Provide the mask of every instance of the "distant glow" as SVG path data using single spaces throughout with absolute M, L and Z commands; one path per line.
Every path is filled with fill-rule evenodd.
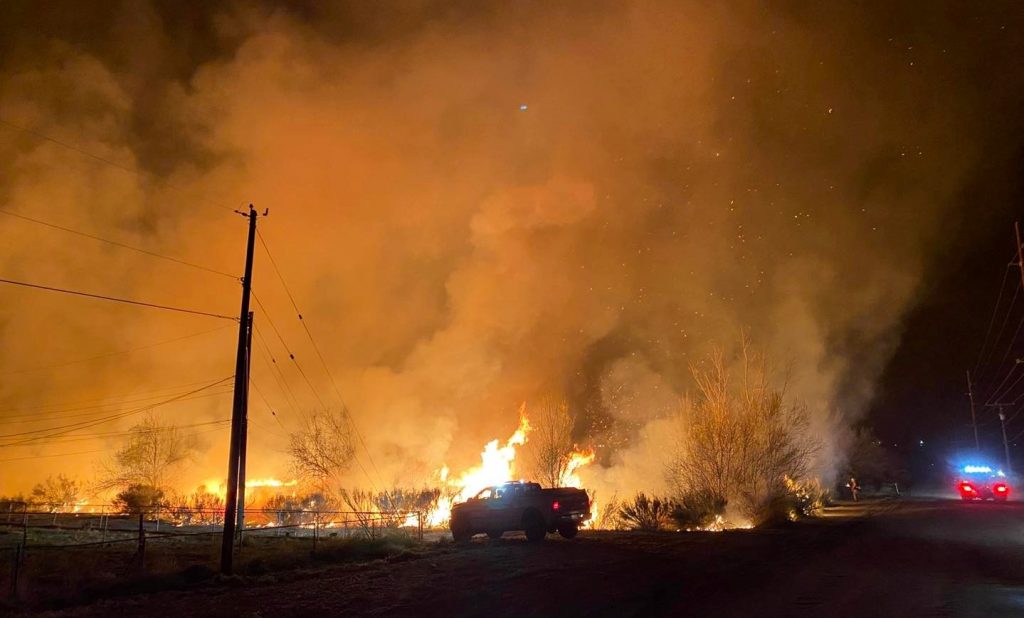
M 992 473 L 992 469 L 988 466 L 984 466 L 966 465 L 963 469 L 964 473 L 971 474 L 976 474 L 981 473 L 985 474 Z
M 519 106 L 519 110 L 522 111 L 527 111 L 528 107 L 528 105 L 524 103 Z

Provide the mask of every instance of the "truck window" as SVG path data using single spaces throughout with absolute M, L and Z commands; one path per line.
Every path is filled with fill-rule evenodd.
M 492 488 L 485 488 L 478 493 L 474 498 L 481 500 L 489 500 L 492 496 Z

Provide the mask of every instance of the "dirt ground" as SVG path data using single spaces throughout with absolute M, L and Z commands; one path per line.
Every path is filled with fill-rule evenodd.
M 237 616 L 257 617 L 326 615 L 383 616 L 795 616 L 941 617 L 1024 616 L 1024 505 L 969 504 L 934 500 L 885 502 L 832 509 L 825 518 L 780 529 L 706 533 L 661 533 L 585 532 L 571 542 L 555 537 L 540 545 L 528 544 L 523 537 L 510 535 L 496 542 L 479 537 L 465 547 L 437 543 L 393 561 L 338 567 L 242 582 L 210 584 L 193 589 L 102 601 L 59 614 L 63 616 Z

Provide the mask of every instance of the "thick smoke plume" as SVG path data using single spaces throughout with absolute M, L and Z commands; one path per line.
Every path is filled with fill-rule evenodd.
M 14 8 L 4 26 L 0 108 L 0 207 L 235 274 L 241 270 L 245 222 L 230 210 L 251 203 L 271 210 L 260 229 L 366 441 L 352 485 L 424 482 L 444 462 L 455 468 L 475 462 L 482 443 L 513 431 L 521 402 L 562 393 L 579 414 L 578 437 L 599 442 L 599 460 L 590 474 L 607 491 L 659 488 L 663 481 L 655 447 L 665 415 L 690 385 L 688 366 L 715 345 L 734 346 L 745 332 L 789 373 L 791 394 L 807 402 L 831 460 L 841 427 L 862 413 L 937 247 L 936 231 L 948 217 L 992 130 L 972 85 L 989 59 L 972 55 L 964 42 L 941 39 L 962 26 L 954 14 L 922 24 L 886 5 L 873 12 L 854 4 L 795 9 L 788 3 L 407 3 L 387 8 L 365 3 L 335 9 L 207 8 L 129 2 L 85 16 L 77 5 Z M 4 423 L 3 435 L 65 423 L 78 402 L 200 385 L 232 374 L 234 328 L 227 322 L 0 286 L 0 416 L 31 423 Z M 0 276 L 229 314 L 237 312 L 238 282 L 0 214 Z M 302 413 L 321 405 L 275 335 L 279 331 L 325 405 L 341 405 L 265 253 L 258 252 L 253 283 L 258 297 L 250 474 L 286 474 L 283 433 L 300 427 Z M 89 439 L 4 448 L 0 492 L 22 491 L 48 472 L 85 470 L 121 438 L 94 434 L 125 430 L 134 417 L 87 431 Z M 185 489 L 224 472 L 227 431 L 196 428 L 209 448 L 181 483 Z M 231 397 L 220 395 L 166 406 L 161 413 L 183 425 L 228 418 Z

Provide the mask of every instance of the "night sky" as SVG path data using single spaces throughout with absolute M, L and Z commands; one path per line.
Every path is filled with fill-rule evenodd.
M 254 377 L 269 394 L 257 418 L 276 431 L 293 431 L 301 413 L 282 414 L 290 379 L 301 410 L 340 390 L 389 476 L 416 485 L 444 466 L 476 463 L 482 445 L 513 430 L 521 404 L 556 393 L 580 411 L 576 438 L 621 446 L 600 455 L 591 480 L 612 492 L 660 477 L 658 425 L 693 387 L 691 366 L 717 346 L 733 353 L 743 332 L 788 370 L 790 393 L 806 402 L 823 443 L 819 472 L 834 473 L 852 425 L 864 425 L 915 460 L 942 460 L 971 441 L 964 371 L 978 366 L 978 413 L 985 449 L 999 454 L 996 413 L 983 405 L 1024 352 L 1024 299 L 1018 267 L 1006 268 L 1014 252 L 1013 222 L 1024 214 L 1024 9 L 1020 3 L 608 2 L 211 3 L 162 1 L 110 3 L 4 2 L 0 43 L 0 205 L 21 216 L 0 218 L 0 276 L 226 311 L 237 305 L 236 283 L 142 261 L 29 222 L 27 216 L 235 272 L 242 240 L 235 209 L 251 202 L 272 212 L 263 230 L 291 291 L 282 291 L 263 257 L 257 258 L 257 292 L 282 332 L 266 351 L 286 359 L 293 349 L 318 372 L 280 378 L 261 362 Z M 113 354 L 203 330 L 185 318 L 115 309 L 0 288 L 0 374 L 23 376 L 0 381 L 0 417 L 15 410 L 222 378 L 231 371 L 230 342 L 200 337 L 178 353 L 148 352 L 126 360 Z M 254 433 L 259 474 L 278 475 L 285 465 L 278 435 Z M 16 447 L 12 462 L 49 456 L 47 473 L 61 470 L 61 442 Z M 221 474 L 225 440 L 212 437 L 191 482 Z M 199 424 L 223 418 L 223 404 L 203 400 L 177 416 Z M 84 468 L 111 443 L 95 436 L 73 465 Z M 106 353 L 110 358 L 81 370 L 36 370 Z M 1024 433 L 1023 397 L 1008 426 L 1010 437 Z M 981 352 L 1004 274 L 1006 282 L 985 353 Z M 1024 396 L 1015 368 L 1004 402 Z M 325 352 L 321 358 L 306 346 L 309 323 Z M 309 321 L 299 325 L 293 295 Z

